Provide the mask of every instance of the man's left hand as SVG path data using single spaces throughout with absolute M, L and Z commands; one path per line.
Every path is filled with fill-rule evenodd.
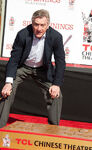
M 60 87 L 56 85 L 52 85 L 49 89 L 49 94 L 50 92 L 51 98 L 54 98 L 52 99 L 57 98 L 60 96 Z

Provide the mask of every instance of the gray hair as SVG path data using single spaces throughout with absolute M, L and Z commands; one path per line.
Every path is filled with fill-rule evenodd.
M 41 9 L 36 11 L 33 13 L 32 20 L 33 23 L 36 18 L 41 18 L 46 17 L 49 25 L 50 21 L 50 16 L 48 11 L 43 9 Z

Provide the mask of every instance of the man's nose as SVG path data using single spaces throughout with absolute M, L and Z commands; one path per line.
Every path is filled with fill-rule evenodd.
M 41 25 L 39 25 L 38 28 L 39 32 L 42 28 Z

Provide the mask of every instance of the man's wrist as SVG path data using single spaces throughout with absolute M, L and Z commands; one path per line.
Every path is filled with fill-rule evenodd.
M 4 82 L 7 84 L 11 84 L 12 86 L 12 83 L 10 82 Z
M 11 77 L 6 77 L 6 79 L 5 83 L 9 83 L 13 84 L 13 78 Z

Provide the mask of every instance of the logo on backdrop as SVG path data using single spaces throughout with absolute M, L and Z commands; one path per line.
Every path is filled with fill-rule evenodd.
M 53 4 L 57 3 L 57 4 L 61 2 L 61 0 L 25 0 L 26 5 L 27 4 L 31 4 L 42 5 L 46 5 L 46 3 L 53 3 Z
M 7 133 L 4 138 L 3 136 L 3 147 L 10 147 L 10 139 Z
M 68 43 L 72 37 L 72 35 L 69 35 L 65 41 L 64 42 L 65 55 L 65 57 L 66 61 L 69 57 L 70 52 L 70 48 L 67 46 L 65 45 Z
M 84 25 L 83 39 L 83 42 L 88 42 L 88 43 L 92 42 L 92 10 L 91 10 L 89 15 L 86 19 L 86 15 L 82 12 L 82 17 Z
M 83 45 L 82 45 L 84 50 L 82 52 L 82 59 L 86 60 L 90 60 L 88 61 L 92 60 L 92 8 L 91 10 L 88 17 L 86 17 L 85 13 L 82 12 L 82 17 L 84 25 L 84 27 L 83 31 L 84 29 L 83 34 L 83 43 L 84 41 Z
M 69 0 L 69 7 L 72 8 L 74 7 L 75 1 L 76 0 Z
M 69 23 L 64 24 L 60 23 L 62 24 L 54 22 L 53 22 L 49 24 L 51 25 L 50 26 L 55 29 L 62 30 L 73 30 L 74 29 L 74 25 L 72 24 L 67 24 Z
M 65 47 L 65 59 L 67 60 L 69 57 L 70 51 L 69 47 Z
M 13 30 L 14 28 L 15 20 L 13 16 L 11 18 L 10 16 L 9 22 L 9 26 L 10 30 Z

